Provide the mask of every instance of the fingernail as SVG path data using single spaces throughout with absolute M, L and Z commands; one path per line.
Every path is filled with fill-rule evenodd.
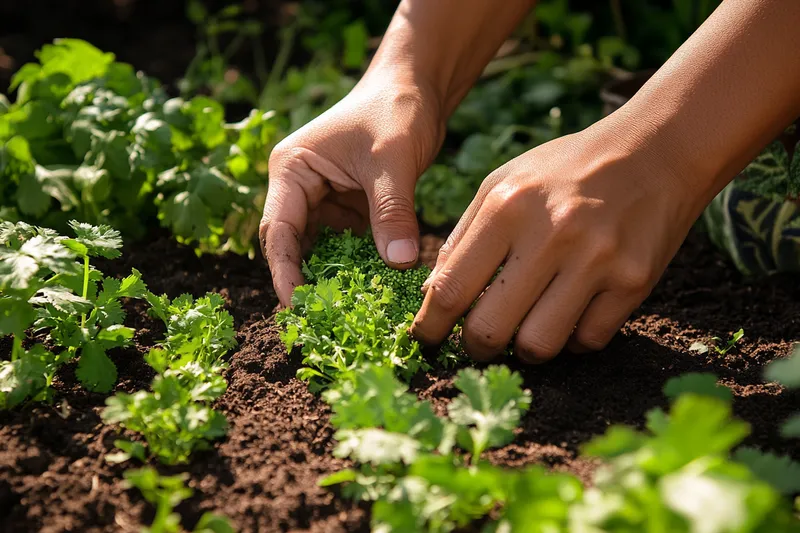
M 415 262 L 417 258 L 417 248 L 415 242 L 410 239 L 402 239 L 389 242 L 387 249 L 387 257 L 390 262 L 398 264 L 405 264 Z

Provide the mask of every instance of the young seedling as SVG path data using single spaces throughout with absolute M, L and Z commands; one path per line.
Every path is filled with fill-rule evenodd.
M 174 510 L 179 503 L 191 497 L 194 491 L 184 485 L 188 475 L 162 476 L 150 466 L 135 470 L 128 470 L 123 474 L 128 486 L 137 488 L 145 499 L 156 508 L 156 513 L 150 526 L 142 529 L 143 533 L 182 533 L 181 518 Z M 192 531 L 194 533 L 234 533 L 234 530 L 227 518 L 211 513 L 204 513 Z
M 740 328 L 738 331 L 733 334 L 731 338 L 726 342 L 724 346 L 720 347 L 719 344 L 725 340 L 716 336 L 711 338 L 711 346 L 718 355 L 725 355 L 736 346 L 736 344 L 744 337 L 744 330 Z M 689 350 L 703 355 L 709 351 L 709 346 L 703 342 L 697 341 L 690 346 Z

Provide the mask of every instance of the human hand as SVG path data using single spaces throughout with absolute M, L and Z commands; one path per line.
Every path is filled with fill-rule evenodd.
M 370 224 L 378 252 L 388 265 L 397 268 L 409 268 L 417 262 L 419 234 L 414 206 L 414 190 L 417 179 L 433 159 L 441 144 L 445 130 L 437 96 L 422 83 L 406 84 L 383 78 L 378 83 L 366 78 L 345 98 L 328 111 L 281 142 L 271 154 L 269 164 L 269 188 L 260 229 L 262 250 L 270 265 L 274 287 L 281 303 L 289 306 L 294 288 L 304 282 L 300 268 L 302 250 L 310 246 L 319 225 L 327 225 L 339 230 L 346 228 L 362 231 Z
M 425 299 L 412 327 L 412 334 L 424 343 L 440 343 L 451 331 L 457 320 L 468 311 L 462 336 L 466 351 L 476 360 L 489 360 L 500 354 L 514 337 L 514 353 L 525 362 L 543 362 L 556 356 L 566 344 L 574 352 L 603 349 L 631 313 L 650 292 L 708 200 L 693 193 L 664 155 L 645 146 L 625 145 L 615 131 L 600 124 L 581 133 L 557 139 L 519 156 L 490 175 L 440 252 L 435 269 L 424 286 Z M 500 266 L 503 270 L 491 281 Z

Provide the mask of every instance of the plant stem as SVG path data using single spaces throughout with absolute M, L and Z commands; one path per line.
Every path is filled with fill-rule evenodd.
M 14 334 L 13 339 L 11 359 L 12 362 L 17 360 L 19 357 L 19 353 L 22 349 L 22 340 L 20 335 Z
M 89 270 L 89 258 L 88 254 L 84 256 L 84 275 L 82 297 L 85 300 L 88 294 Z M 85 327 L 86 313 L 82 313 L 81 318 L 81 328 Z

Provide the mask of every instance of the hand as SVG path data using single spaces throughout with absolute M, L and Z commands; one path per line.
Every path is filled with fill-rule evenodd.
M 525 362 L 543 362 L 556 356 L 568 342 L 571 350 L 579 352 L 602 349 L 652 289 L 703 208 L 704 199 L 697 201 L 665 159 L 644 146 L 624 146 L 615 131 L 606 131 L 601 123 L 592 129 L 542 145 L 514 159 L 489 176 L 439 254 L 436 266 L 424 287 L 425 299 L 412 327 L 412 335 L 426 343 L 438 343 L 447 336 L 458 319 L 469 310 L 462 333 L 466 351 L 476 360 L 489 360 L 502 352 L 514 337 L 514 353 Z M 491 281 L 500 266 L 503 270 Z
M 345 98 L 328 111 L 281 142 L 271 154 L 269 164 L 269 188 L 260 229 L 262 250 L 270 265 L 274 287 L 281 303 L 289 306 L 294 288 L 304 282 L 300 269 L 302 249 L 308 248 L 319 225 L 329 225 L 339 230 L 349 227 L 363 232 L 370 223 L 378 252 L 388 265 L 397 268 L 409 268 L 417 262 L 419 234 L 414 206 L 414 190 L 417 179 L 433 159 L 441 144 L 445 130 L 436 95 L 421 83 L 405 84 L 382 78 L 378 84 L 365 79 Z

